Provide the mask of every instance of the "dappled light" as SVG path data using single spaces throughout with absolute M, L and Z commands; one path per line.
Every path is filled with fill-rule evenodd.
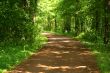
M 56 36 L 56 34 L 54 39 L 54 35 L 46 33 L 42 35 L 51 36 L 48 38 L 52 40 L 47 40 L 49 41 L 47 42 L 51 42 L 53 43 L 48 43 L 42 47 L 42 48 L 38 53 L 34 53 L 30 58 L 29 56 L 29 59 L 19 65 L 11 72 L 9 73 L 18 73 L 16 72 L 23 73 L 99 73 L 99 70 L 98 70 L 96 62 L 93 57 L 89 50 L 83 47 L 85 46 L 81 45 L 79 41 L 73 41 L 72 39 L 70 40 L 71 39 L 64 37 L 66 38 L 62 38 L 62 36 Z M 66 42 L 62 42 L 62 41 L 66 41 Z M 72 42 L 67 42 L 69 41 L 70 41 Z M 52 37 L 52 39 L 50 38 Z
M 44 32 L 40 34 L 44 35 L 50 35 L 50 33 Z
M 46 73 L 44 72 L 37 72 L 40 73 Z
M 58 69 L 62 71 L 66 71 L 71 69 L 75 70 L 76 69 L 86 69 L 87 67 L 88 66 L 77 66 L 73 67 L 69 66 L 50 66 L 39 64 L 35 67 L 39 67 L 44 69 L 45 70 L 53 70 Z M 88 69 L 89 69 L 90 68 L 88 68 Z
M 64 40 L 66 41 L 56 41 L 59 42 L 70 43 L 73 41 L 66 40 L 68 41 Z M 52 42 L 47 42 L 49 43 L 52 44 L 50 43 L 55 43 L 55 41 L 50 41 Z M 57 39 L 56 38 L 56 40 L 57 40 Z
M 67 54 L 71 52 L 69 51 L 64 51 L 60 52 L 56 51 L 51 51 L 51 53 L 60 54 Z
M 91 55 L 93 54 L 88 51 L 83 51 L 85 52 L 78 54 L 81 55 Z
M 56 37 L 58 38 L 49 38 L 49 40 L 51 40 L 55 41 L 56 39 L 56 41 L 65 40 L 69 40 L 69 38 L 60 38 Z
M 8 70 L 12 70 L 11 73 L 100 73 L 110 73 L 110 19 L 110 0 L 0 0 L 0 73 L 9 72 Z M 100 68 L 100 72 L 99 71 Z

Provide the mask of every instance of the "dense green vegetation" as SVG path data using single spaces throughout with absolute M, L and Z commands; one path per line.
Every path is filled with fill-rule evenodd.
M 6 69 L 10 69 L 14 67 L 14 66 L 18 64 L 23 60 L 27 58 L 28 56 L 32 54 L 32 52 L 36 51 L 36 49 L 40 48 L 42 43 L 44 42 L 45 38 L 40 35 L 40 27 L 39 29 L 36 23 L 35 19 L 37 8 L 37 1 L 35 0 L 0 0 L 0 73 L 4 70 Z
M 68 34 L 75 38 L 80 40 L 89 48 L 90 48 L 97 57 L 97 62 L 102 73 L 110 73 L 110 66 L 109 68 L 110 62 L 110 53 L 109 55 L 110 48 L 109 50 L 110 46 L 109 47 L 110 43 L 110 20 L 109 22 L 110 16 L 110 11 L 109 13 L 110 4 L 109 0 L 54 0 L 40 0 L 39 3 L 38 8 L 39 10 L 38 19 L 39 17 L 38 21 L 40 21 L 39 25 L 43 26 L 43 29 L 46 30 L 56 32 L 61 34 L 62 33 L 67 35 Z
M 72 35 L 73 37 L 78 39 L 80 40 L 90 48 L 97 57 L 97 61 L 99 66 L 102 73 L 110 73 L 110 66 L 109 68 L 110 62 L 110 48 L 110 21 L 110 1 L 108 0 L 0 0 L 0 69 L 2 70 L 11 68 L 17 64 L 22 60 L 28 56 L 31 52 L 35 51 L 36 47 L 39 47 L 42 43 L 44 39 L 42 36 L 40 36 L 41 31 L 51 31 L 59 33 L 68 34 Z

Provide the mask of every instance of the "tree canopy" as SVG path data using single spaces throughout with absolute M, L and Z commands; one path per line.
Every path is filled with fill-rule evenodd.
M 45 31 L 49 31 L 66 34 L 71 34 L 75 38 L 82 39 L 89 42 L 94 43 L 103 44 L 104 46 L 104 50 L 105 48 L 108 50 L 110 43 L 110 1 L 108 0 L 0 0 L 0 51 L 4 52 L 5 54 L 1 53 L 0 55 L 3 55 L 3 56 L 0 56 L 0 65 L 1 65 L 5 68 L 8 68 L 17 63 L 12 63 L 8 65 L 4 64 L 6 63 L 2 61 L 2 59 L 8 51 L 7 50 L 13 51 L 13 52 L 17 53 L 23 51 L 27 51 L 31 50 L 32 52 L 31 48 L 39 47 L 43 41 L 40 35 L 40 33 Z M 7 58 L 8 57 L 10 53 L 3 58 Z M 18 50 L 19 45 L 21 47 L 19 51 Z M 15 60 L 10 58 L 10 61 Z M 19 60 L 19 56 L 17 56 L 18 61 Z M 3 64 L 1 64 L 1 62 L 3 62 Z M 11 49 L 8 48 L 10 47 Z M 17 50 L 16 48 L 17 46 Z

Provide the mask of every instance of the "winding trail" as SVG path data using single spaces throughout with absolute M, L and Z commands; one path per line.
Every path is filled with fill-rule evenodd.
M 60 35 L 56 35 L 48 33 L 44 33 L 44 35 L 48 37 L 48 43 L 45 45 L 44 46 L 40 51 L 34 54 L 28 59 L 19 65 L 13 70 L 10 72 L 8 73 L 100 73 L 96 63 L 96 61 L 93 55 L 90 51 L 90 50 L 84 47 L 84 45 L 83 45 L 78 41 L 74 40 L 71 38 Z

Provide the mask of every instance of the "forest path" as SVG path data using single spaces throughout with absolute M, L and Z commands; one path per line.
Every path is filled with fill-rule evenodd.
M 76 41 L 71 38 L 60 35 L 57 35 L 48 33 L 44 33 L 44 35 L 48 37 L 48 43 L 45 45 L 44 46 L 41 50 L 33 55 L 28 59 L 16 67 L 13 71 L 9 72 L 10 73 L 100 73 L 96 63 L 96 61 L 93 55 L 90 51 L 90 50 L 86 48 L 78 41 Z

